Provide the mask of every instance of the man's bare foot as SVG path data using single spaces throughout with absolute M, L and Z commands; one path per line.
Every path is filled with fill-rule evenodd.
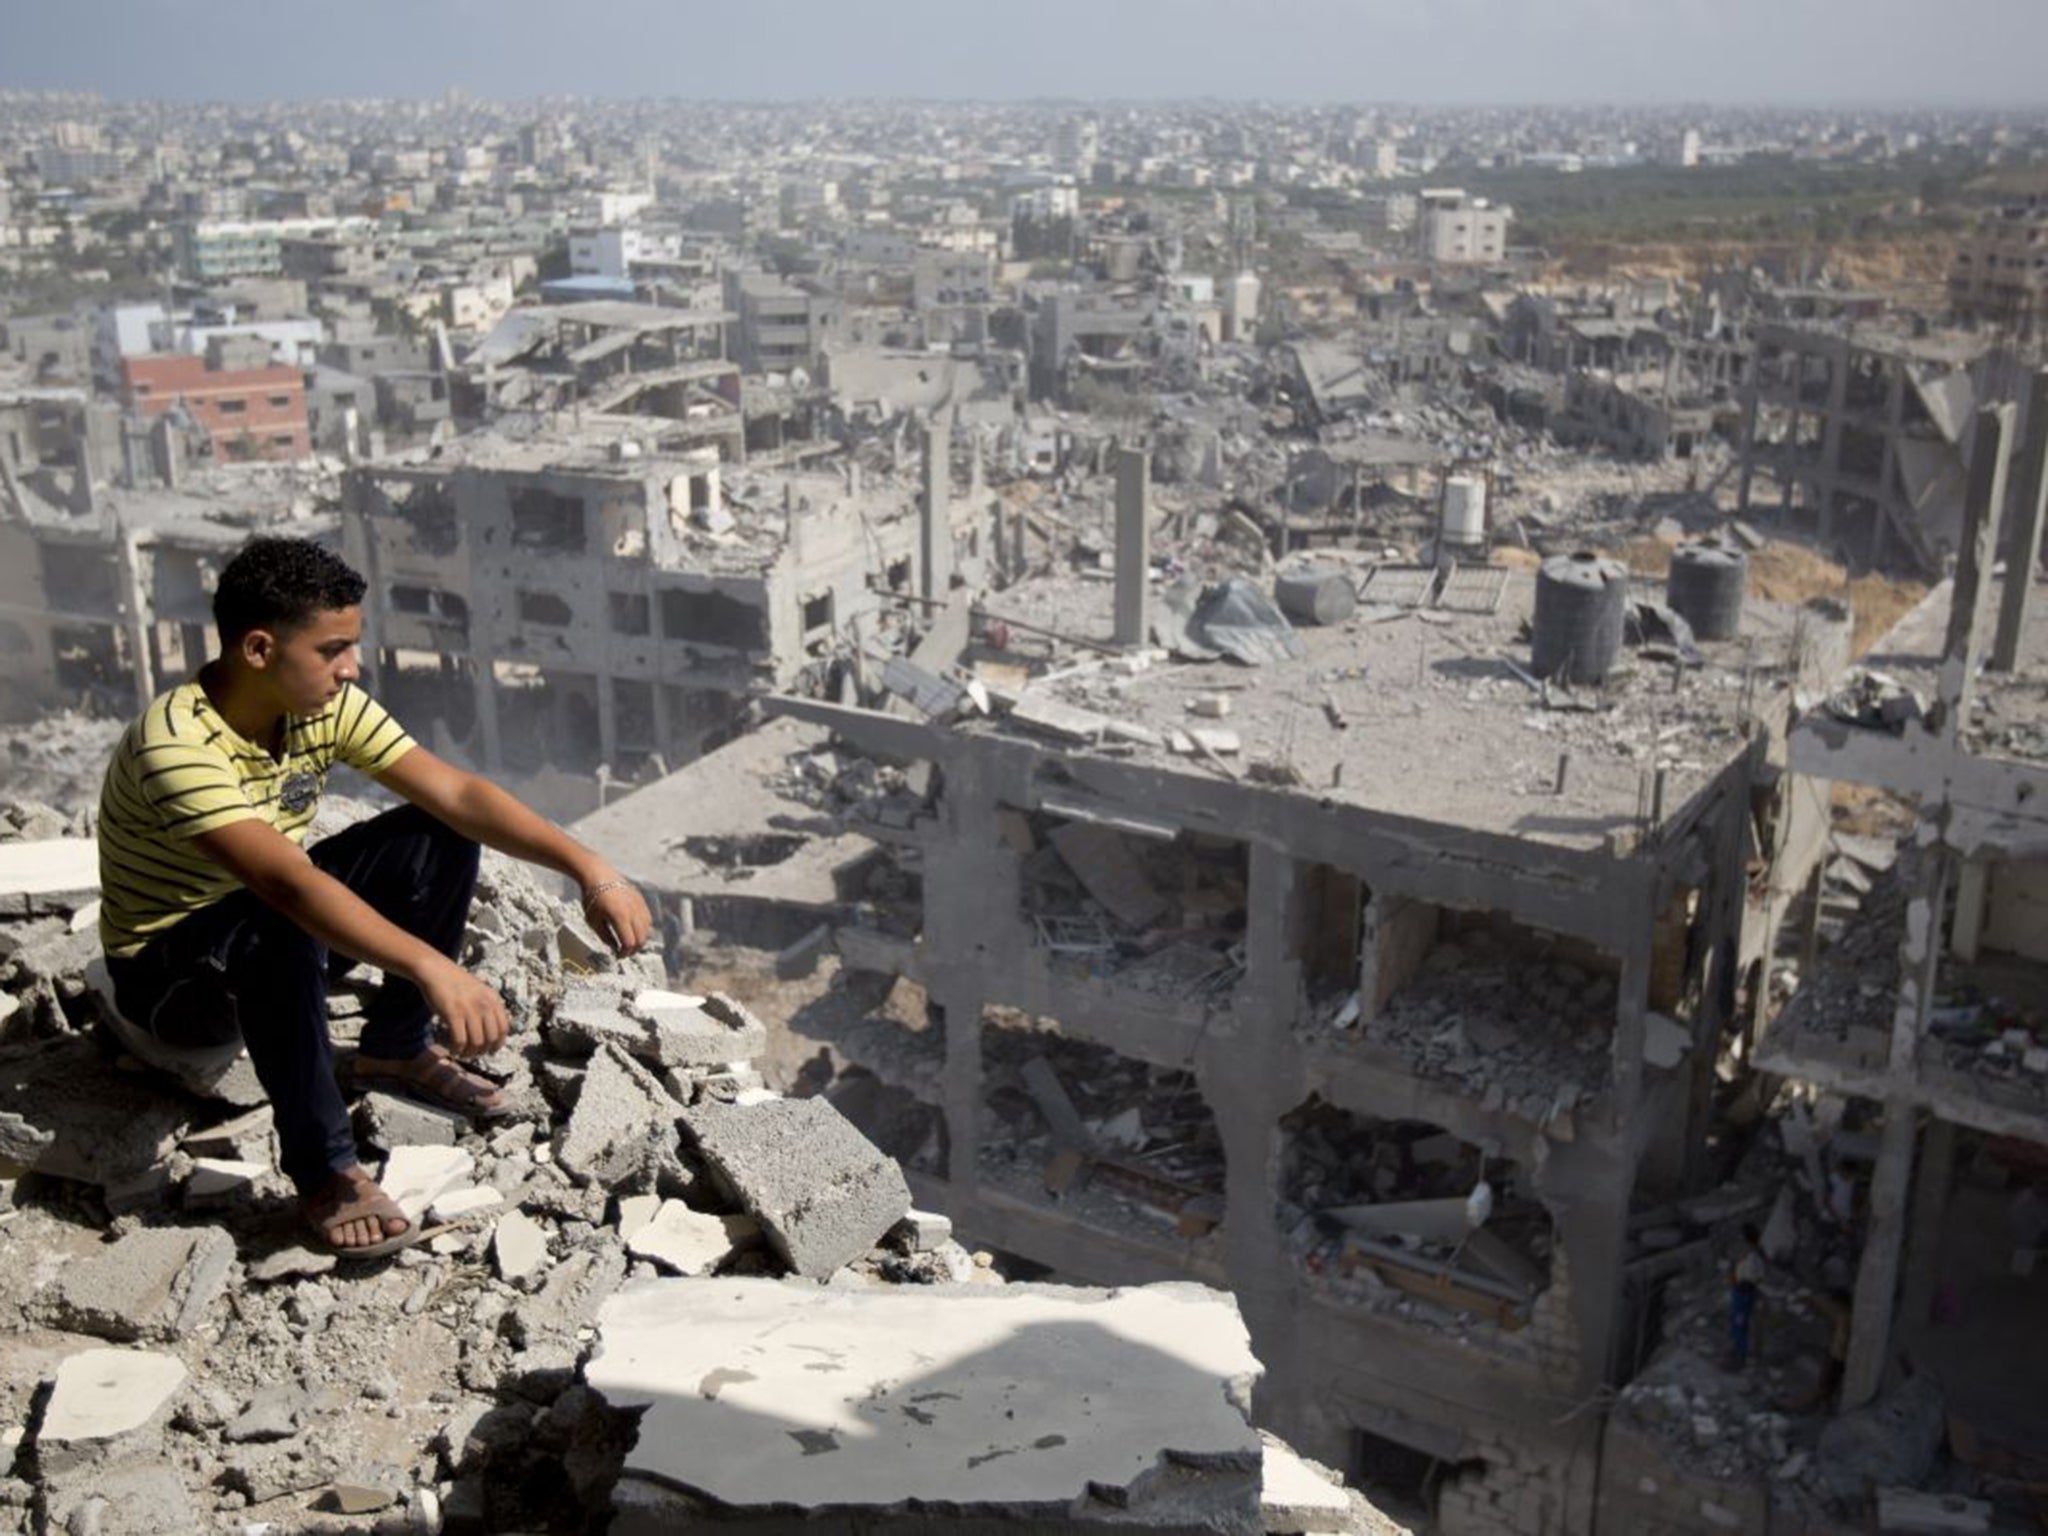
M 409 1234 L 412 1225 L 400 1207 L 388 1197 L 360 1165 L 336 1172 L 329 1181 L 304 1199 L 301 1205 L 307 1221 L 333 1252 L 346 1253 L 378 1249 Z
M 374 1058 L 358 1053 L 347 1077 L 356 1087 L 393 1089 L 435 1106 L 478 1118 L 490 1118 L 504 1113 L 508 1105 L 502 1090 L 488 1079 L 467 1070 L 439 1046 L 431 1046 L 414 1057 L 403 1059 Z

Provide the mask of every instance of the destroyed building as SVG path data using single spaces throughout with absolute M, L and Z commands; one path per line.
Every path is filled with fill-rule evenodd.
M 461 759 L 519 781 L 544 802 L 577 814 L 600 801 L 596 775 L 628 782 L 679 766 L 739 729 L 747 702 L 768 691 L 833 683 L 833 657 L 848 636 L 881 644 L 886 594 L 943 595 L 959 548 L 963 578 L 978 570 L 980 532 L 971 503 L 952 501 L 943 469 L 934 491 L 828 470 L 754 470 L 722 457 L 720 427 L 623 416 L 465 437 L 443 449 L 354 468 L 346 479 L 343 549 L 367 578 L 365 653 L 396 712 Z
M 1759 327 L 1743 400 L 1738 493 L 1743 516 L 1775 518 L 1829 550 L 1842 547 L 1861 563 L 1882 567 L 1889 559 L 1934 575 L 1960 543 L 1969 425 L 1975 403 L 1989 397 L 1985 343 L 1967 338 L 1903 338 L 1874 331 L 1773 322 Z
M 1972 470 L 1968 525 L 1956 572 L 1881 641 L 1849 683 L 1801 723 L 1790 741 L 1795 770 L 1900 796 L 1917 811 L 1917 828 L 1761 1044 L 1762 1068 L 1822 1084 L 1868 1106 L 1876 1135 L 1867 1232 L 1854 1285 L 1854 1325 L 1843 1390 L 1845 1405 L 1863 1404 L 1895 1380 L 1894 1360 L 1909 1352 L 1922 1373 L 1947 1351 L 1938 1294 L 1963 1289 L 1993 1315 L 1977 1320 L 1977 1341 L 2011 1335 L 1995 1348 L 2025 1348 L 2031 1306 L 1983 1277 L 2030 1274 L 2043 1223 L 2027 1214 L 2026 1177 L 2048 1154 L 2048 828 L 2048 719 L 2041 688 L 2048 671 L 2048 616 L 2040 589 L 2044 496 L 2048 496 L 2048 375 L 2035 376 L 2029 401 L 2036 423 L 2017 459 L 2019 483 L 2008 514 L 2002 446 L 2015 424 L 2010 404 L 1978 413 L 1984 456 Z M 1943 1373 L 1953 1411 L 1967 1412 L 1968 1376 Z M 1976 1358 L 1979 1376 L 2012 1368 L 1993 1354 Z M 2005 532 L 2003 575 L 1994 561 Z
M 801 920 L 831 922 L 843 969 L 906 978 L 918 1005 L 841 1046 L 886 1089 L 915 1191 L 980 1239 L 1085 1282 L 1191 1277 L 1235 1291 L 1269 1372 L 1261 1418 L 1334 1465 L 1431 1506 L 1442 1532 L 1581 1532 L 1602 1493 L 1601 1416 L 1562 1411 L 1630 1374 L 1654 1330 L 1653 1295 L 1633 1279 L 1630 1212 L 1697 1185 L 1706 1160 L 1714 1063 L 1771 946 L 1776 914 L 1750 897 L 1752 860 L 1797 883 L 1819 851 L 1825 811 L 1791 793 L 1782 750 L 1794 691 L 1827 689 L 1848 656 L 1844 614 L 1749 601 L 1731 639 L 1651 638 L 1568 679 L 1549 638 L 1525 641 L 1539 578 L 1499 567 L 1399 567 L 1325 549 L 1277 578 L 1294 625 L 1235 583 L 1146 595 L 1142 584 L 1038 576 L 982 598 L 951 669 L 935 647 L 894 676 L 888 710 L 779 697 L 772 712 L 830 732 L 837 745 L 762 745 L 842 795 L 849 749 L 881 770 L 834 818 L 881 850 L 865 866 L 841 837 L 715 857 L 710 782 L 694 769 L 669 806 L 697 805 L 695 841 L 631 850 L 632 801 L 580 826 L 638 874 L 689 890 L 697 916 L 758 923 L 765 907 L 813 892 Z M 1143 454 L 1120 458 L 1118 572 L 1145 571 Z M 1624 607 L 1625 575 L 1590 557 L 1543 576 L 1598 585 Z

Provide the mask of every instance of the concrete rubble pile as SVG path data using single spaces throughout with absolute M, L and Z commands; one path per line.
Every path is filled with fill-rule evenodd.
M 765 1026 L 732 998 L 675 991 L 657 959 L 619 963 L 522 867 L 487 852 L 462 958 L 505 994 L 515 1032 L 479 1066 L 506 1087 L 512 1112 L 481 1127 L 385 1093 L 358 1100 L 356 1126 L 371 1170 L 431 1236 L 385 1261 L 346 1265 L 311 1243 L 280 1173 L 267 1106 L 199 1098 L 111 1047 L 87 970 L 96 954 L 89 889 L 21 894 L 0 922 L 10 1016 L 0 1035 L 0 1347 L 0 1530 L 577 1531 L 611 1529 L 653 1529 L 843 1506 L 925 1530 L 922 1502 L 1046 1530 L 1114 1522 L 1155 1530 L 1392 1531 L 1358 1496 L 1258 1440 L 1244 1390 L 1257 1369 L 1228 1296 L 1172 1287 L 1105 1294 L 1007 1287 L 986 1253 L 969 1256 L 944 1218 L 912 1210 L 903 1174 L 824 1100 L 782 1098 L 753 1069 Z M 1153 1373 L 1215 1372 L 1188 1423 L 1162 1421 L 1135 1365 L 1156 1355 L 1145 1318 L 1210 1318 L 1220 1356 L 1156 1357 Z M 1020 1395 L 1030 1364 L 1064 1372 L 1061 1324 L 1101 1337 L 1131 1336 L 1125 1357 L 1079 1398 L 1048 1374 L 1037 1397 Z M 949 1330 L 963 1346 L 944 1384 L 913 1392 L 910 1352 Z M 374 979 L 355 974 L 330 994 L 337 1043 L 350 1041 Z M 79 822 L 33 807 L 7 807 L 0 825 L 48 839 L 82 832 Z M 889 1434 L 876 1438 L 877 1380 L 853 1371 L 866 1349 L 895 1383 Z M 1049 1344 L 1038 1358 L 1020 1341 L 1043 1326 Z M 361 810 L 329 803 L 320 830 Z M 762 1441 L 761 1412 L 792 1424 Z M 782 1456 L 733 1451 L 733 1436 Z M 929 1452 L 895 1452 L 930 1433 Z
M 1366 1046 L 1399 1052 L 1421 1076 L 1455 1083 L 1490 1110 L 1504 1107 L 1540 1125 L 1593 1100 L 1608 1079 L 1615 986 L 1612 976 L 1591 974 L 1570 963 L 1535 958 L 1481 928 L 1436 943 L 1410 984 L 1401 988 L 1368 1024 L 1345 1028 Z M 1508 1021 L 1524 1014 L 1533 1000 L 1554 1024 L 1540 1031 L 1517 1028 Z M 1339 1005 L 1331 1023 L 1341 1024 L 1357 1010 Z
M 1530 1342 L 1518 1336 L 1552 1259 L 1552 1237 L 1540 1206 L 1524 1199 L 1513 1174 L 1479 1148 L 1439 1132 L 1417 1136 L 1415 1127 L 1367 1127 L 1327 1105 L 1316 1104 L 1290 1117 L 1286 1193 L 1278 1215 L 1289 1248 L 1304 1271 L 1347 1304 L 1388 1312 L 1407 1321 L 1463 1337 L 1482 1321 L 1499 1325 L 1489 1346 L 1507 1353 L 1527 1350 Z M 1431 1299 L 1399 1284 L 1403 1273 L 1438 1276 L 1449 1283 Z
M 1631 1238 L 1639 1266 L 1668 1274 L 1661 1345 L 1619 1396 L 1615 1418 L 1659 1447 L 1669 1464 L 1702 1481 L 1768 1491 L 1774 1526 L 1781 1518 L 1822 1524 L 1864 1509 L 1875 1488 L 1929 1488 L 1945 1426 L 1941 1391 L 1929 1375 L 1910 1375 L 1862 1410 L 1840 1415 L 1823 1378 L 1836 1316 L 1845 1316 L 1856 1256 L 1850 1169 L 1875 1155 L 1875 1136 L 1850 1120 L 1848 1100 L 1785 1091 L 1761 1123 L 1732 1179 L 1713 1192 L 1631 1216 Z M 1758 1227 L 1767 1267 L 1748 1365 L 1733 1371 L 1728 1360 L 1729 1271 L 1744 1223 Z M 1963 1468 L 1949 1467 L 1942 1476 L 1968 1482 Z
M 1030 1198 L 1052 1199 L 1093 1225 L 1111 1230 L 1167 1231 L 1186 1241 L 1206 1238 L 1222 1220 L 1225 1158 L 1216 1124 L 1190 1074 L 1154 1067 L 1090 1044 L 1018 1027 L 991 1030 L 985 1038 L 990 1136 L 979 1151 L 982 1174 Z

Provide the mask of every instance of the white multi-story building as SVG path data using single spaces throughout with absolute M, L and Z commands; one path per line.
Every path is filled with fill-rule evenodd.
M 1447 264 L 1478 264 L 1503 260 L 1506 249 L 1506 233 L 1512 210 L 1492 206 L 1485 199 L 1468 197 L 1460 188 L 1423 191 L 1422 243 L 1424 257 L 1433 262 Z

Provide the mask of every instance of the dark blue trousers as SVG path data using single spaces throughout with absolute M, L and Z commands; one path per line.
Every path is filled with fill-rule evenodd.
M 125 1016 L 171 1047 L 204 1047 L 242 1041 L 273 1108 L 283 1171 L 305 1193 L 359 1160 L 347 1112 L 335 1078 L 326 1002 L 327 988 L 355 966 L 244 889 L 180 920 L 132 957 L 108 961 L 118 1004 Z M 309 847 L 310 859 L 394 924 L 454 959 L 462 941 L 479 865 L 479 846 L 416 807 L 404 806 L 378 815 Z M 424 997 L 410 981 L 388 976 L 366 1008 L 359 1049 L 369 1057 L 399 1059 L 415 1056 L 431 1042 L 433 1017 Z

